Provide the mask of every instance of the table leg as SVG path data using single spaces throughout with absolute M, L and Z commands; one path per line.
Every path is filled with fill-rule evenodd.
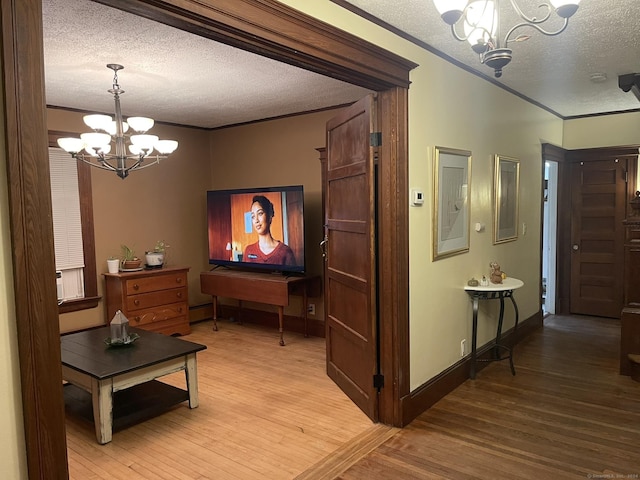
M 189 407 L 192 409 L 197 408 L 199 404 L 198 391 L 197 370 L 196 355 L 197 354 L 193 353 L 186 356 L 186 365 L 185 372 L 187 388 L 189 396 Z
M 218 331 L 217 320 L 217 308 L 218 304 L 216 295 L 212 295 L 213 303 L 213 318 L 214 324 L 213 329 L 214 331 Z
M 279 342 L 280 346 L 284 346 L 285 344 L 283 337 L 283 313 L 284 307 L 282 306 L 278 306 L 279 324 L 280 341 Z
M 112 439 L 113 403 L 113 384 L 112 379 L 101 380 L 91 379 L 91 391 L 95 429 L 98 443 L 103 444 L 109 443 Z
M 473 311 L 472 334 L 472 349 L 471 354 L 470 377 L 471 379 L 475 379 L 476 375 L 476 353 L 477 331 L 478 302 L 478 298 L 475 294 L 473 297 Z
M 500 306 L 496 336 L 494 354 L 496 359 L 500 360 L 501 357 L 499 348 L 500 342 L 501 332 L 503 323 L 504 315 L 504 296 L 502 292 L 500 292 L 499 295 Z
M 515 321 L 514 332 L 517 331 L 518 324 L 519 320 L 519 313 L 513 294 L 511 294 L 510 297 L 515 313 Z

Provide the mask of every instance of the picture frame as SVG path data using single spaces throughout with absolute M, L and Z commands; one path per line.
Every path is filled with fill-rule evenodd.
M 494 175 L 494 236 L 493 243 L 498 244 L 517 240 L 518 236 L 519 192 L 519 177 L 520 163 L 518 159 L 511 157 L 500 155 L 495 155 L 494 166 L 495 164 Z
M 432 261 L 438 260 L 469 251 L 470 207 L 471 165 L 472 156 L 470 151 L 436 146 L 434 155 L 433 188 L 434 193 L 432 223 Z

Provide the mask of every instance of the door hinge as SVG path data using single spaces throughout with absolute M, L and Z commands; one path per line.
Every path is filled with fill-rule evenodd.
M 373 375 L 373 384 L 374 388 L 380 389 L 384 387 L 384 376 L 380 374 L 375 374 L 377 375 Z
M 370 133 L 370 146 L 373 147 L 378 147 L 382 145 L 382 136 L 381 132 L 374 132 Z

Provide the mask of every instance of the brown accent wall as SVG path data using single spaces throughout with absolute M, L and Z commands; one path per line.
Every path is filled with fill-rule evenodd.
M 211 268 L 208 264 L 206 221 L 206 190 L 218 188 L 235 188 L 303 184 L 305 191 L 305 233 L 307 266 L 310 273 L 320 275 L 323 269 L 319 246 L 322 233 L 320 168 L 316 148 L 324 145 L 326 121 L 336 114 L 338 110 L 327 111 L 212 131 L 158 124 L 152 130 L 161 137 L 179 140 L 179 149 L 159 165 L 137 172 L 122 180 L 111 172 L 92 168 L 93 200 L 98 280 L 98 294 L 105 294 L 102 273 L 106 272 L 106 260 L 110 255 L 120 256 L 120 244 L 132 245 L 139 255 L 152 248 L 157 240 L 164 239 L 170 246 L 167 257 L 168 264 L 189 266 L 189 298 L 191 307 L 208 303 L 212 299 L 200 292 L 199 273 Z M 106 321 L 103 300 L 97 308 L 60 315 L 60 327 L 62 332 L 99 325 Z M 59 109 L 47 109 L 47 129 L 79 133 L 86 131 L 81 113 Z M 309 300 L 316 304 L 316 319 L 323 319 L 322 296 Z M 292 316 L 300 313 L 301 301 L 294 298 L 288 311 Z M 254 305 L 251 307 L 268 311 L 273 307 Z
M 231 188 L 273 186 L 300 184 L 304 186 L 306 264 L 309 274 L 321 275 L 323 267 L 319 244 L 322 239 L 322 193 L 321 168 L 316 148 L 325 146 L 326 121 L 338 114 L 340 110 L 336 109 L 213 131 L 210 133 L 212 166 L 211 173 L 211 185 L 215 188 Z M 308 300 L 316 305 L 316 314 L 314 319 L 324 319 L 323 296 Z M 299 315 L 301 300 L 292 297 L 292 305 L 286 312 L 292 315 Z M 259 309 L 269 308 L 262 306 L 252 306 Z

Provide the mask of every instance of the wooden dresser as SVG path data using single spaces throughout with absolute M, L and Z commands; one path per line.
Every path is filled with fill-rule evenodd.
M 104 273 L 106 288 L 106 320 L 108 325 L 118 309 L 128 318 L 131 326 L 158 332 L 169 335 L 179 334 L 183 335 L 190 334 L 188 296 L 188 267 L 162 267 L 164 268 L 134 272 Z

